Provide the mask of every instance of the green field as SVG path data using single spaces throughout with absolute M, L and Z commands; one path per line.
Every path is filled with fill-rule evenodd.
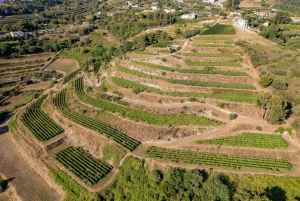
M 142 92 L 142 91 L 151 92 L 158 94 L 164 95 L 168 95 L 176 97 L 189 97 L 210 98 L 221 99 L 223 100 L 239 102 L 248 102 L 253 103 L 256 99 L 257 93 L 255 93 L 251 91 L 235 90 L 225 89 L 213 89 L 213 93 L 208 93 L 186 92 L 166 92 L 156 88 L 147 86 L 139 83 L 130 81 L 122 78 L 115 77 L 111 77 L 112 80 L 115 84 L 124 88 L 129 88 Z
M 107 101 L 108 100 L 94 98 L 89 96 L 85 94 L 83 86 L 83 78 L 79 78 L 75 80 L 75 89 L 76 93 L 80 100 L 87 104 L 109 111 L 113 113 L 118 113 L 120 116 L 131 119 L 135 121 L 141 121 L 145 122 L 149 124 L 162 125 L 186 125 L 191 124 L 189 125 L 209 126 L 207 125 L 214 126 L 218 126 L 224 124 L 215 120 L 206 118 L 202 116 L 198 116 L 194 114 L 180 114 L 182 115 L 152 113 L 131 108 Z
M 253 85 L 245 84 L 232 83 L 214 82 L 205 82 L 201 81 L 185 80 L 168 79 L 160 76 L 152 75 L 138 71 L 118 66 L 117 69 L 122 72 L 123 72 L 140 77 L 144 77 L 152 79 L 157 79 L 162 80 L 168 82 L 172 84 L 178 84 L 192 86 L 212 87 L 216 87 L 238 89 L 250 89 L 254 90 L 256 89 Z M 194 72 L 196 71 L 192 71 L 190 72 Z
M 97 184 L 103 177 L 109 173 L 112 168 L 112 166 L 101 160 L 98 160 L 91 158 L 87 151 L 86 151 L 79 147 L 75 148 L 73 147 L 69 147 L 62 150 L 55 154 L 55 159 L 74 174 L 86 183 L 93 185 Z
M 231 25 L 219 24 L 217 24 L 215 25 L 202 33 L 201 35 L 235 35 L 236 33 L 236 32 L 233 26 Z
M 187 164 L 201 165 L 215 167 L 220 167 L 234 169 L 242 169 L 240 168 L 253 169 L 267 170 L 274 171 L 287 171 L 291 170 L 292 166 L 290 163 L 284 160 L 280 160 L 268 158 L 262 158 L 245 156 L 231 155 L 222 154 L 218 153 L 200 152 L 195 151 L 170 149 L 155 147 L 150 145 L 145 152 L 146 156 L 157 159 L 161 159 L 165 161 L 176 163 Z
M 286 148 L 288 144 L 285 141 L 281 136 L 281 135 L 268 134 L 250 133 L 242 133 L 241 135 L 235 136 L 225 137 L 216 139 L 204 140 L 199 140 L 195 142 L 198 144 L 219 145 L 224 145 L 238 147 L 249 147 L 264 148 L 268 149 L 281 148 Z

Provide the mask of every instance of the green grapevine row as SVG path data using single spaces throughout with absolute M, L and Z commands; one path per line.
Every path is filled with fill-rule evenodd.
M 127 136 L 112 128 L 107 124 L 74 111 L 70 109 L 67 103 L 66 90 L 64 89 L 56 95 L 56 96 L 53 100 L 54 104 L 65 117 L 73 121 L 78 124 L 95 131 L 106 136 L 107 137 L 113 140 L 125 148 L 131 151 L 133 151 L 139 144 L 139 142 Z
M 202 33 L 201 35 L 235 35 L 236 33 L 236 32 L 233 26 L 231 25 L 219 24 L 217 24 L 215 25 Z
M 47 95 L 43 95 L 42 97 L 38 99 L 35 103 L 31 104 L 22 115 L 21 118 L 22 123 L 25 125 L 38 140 L 43 141 L 49 140 L 51 138 L 64 132 L 64 130 L 59 126 L 42 111 L 40 107 L 41 107 L 42 102 L 46 99 Z
M 212 82 L 206 82 L 190 80 L 184 80 L 168 79 L 160 76 L 150 75 L 149 74 L 134 70 L 118 66 L 117 65 L 117 69 L 122 72 L 123 72 L 140 77 L 144 77 L 152 79 L 154 78 L 156 79 L 163 80 L 170 83 L 175 84 L 187 85 L 192 86 L 212 87 L 232 88 L 235 89 L 251 89 L 255 90 L 256 89 L 253 85 L 245 84 L 232 83 Z
M 161 70 L 172 72 L 177 71 L 175 72 L 184 73 L 203 74 L 216 74 L 234 76 L 247 76 L 247 73 L 238 71 L 222 71 L 210 69 L 206 69 L 204 68 L 203 70 L 193 69 L 181 69 L 173 68 L 165 66 L 143 62 L 132 60 L 132 62 L 138 65 L 144 66 Z M 120 68 L 124 69 L 124 67 L 122 67 L 118 66 L 119 70 Z M 210 68 L 212 67 L 208 67 L 206 68 Z
M 100 61 L 96 61 L 93 65 L 93 70 L 95 74 L 98 73 L 99 70 L 101 66 L 101 62 Z
M 202 53 L 194 52 L 191 52 L 187 53 L 183 53 L 183 56 L 188 56 L 203 57 L 219 57 L 224 58 L 222 57 L 227 58 L 237 58 L 238 56 L 239 55 L 232 54 L 216 53 Z
M 269 158 L 262 158 L 246 156 L 232 155 L 217 153 L 200 152 L 187 150 L 183 150 L 169 149 L 150 146 L 145 152 L 148 157 L 161 159 L 167 161 L 177 163 L 191 164 L 208 166 L 229 168 L 236 169 L 244 168 L 253 169 L 257 169 L 277 171 L 286 170 L 291 170 L 292 166 L 290 163 L 284 160 L 280 160 Z
M 75 80 L 75 90 L 80 100 L 90 105 L 112 112 L 116 112 L 123 117 L 127 117 L 133 120 L 138 121 L 143 121 L 149 124 L 164 125 L 186 125 L 188 124 L 204 126 L 207 125 L 215 126 L 222 125 L 223 123 L 200 116 L 193 114 L 185 114 L 181 115 L 169 114 L 162 114 L 152 113 L 135 109 L 128 107 L 112 103 L 106 100 L 97 99 L 86 95 L 84 91 L 83 81 L 81 77 Z
M 241 135 L 237 136 L 224 137 L 216 139 L 204 140 L 199 140 L 195 142 L 198 144 L 206 144 L 221 145 L 225 145 L 239 147 L 247 147 L 268 148 L 270 149 L 275 148 L 286 148 L 288 144 L 287 143 L 280 135 L 269 134 L 249 133 L 242 133 Z
M 99 182 L 99 180 L 109 173 L 112 168 L 112 166 L 101 160 L 97 160 L 90 157 L 82 148 L 78 147 L 76 148 L 72 147 L 68 147 L 68 148 L 62 150 L 55 154 L 55 159 L 86 183 L 93 185 Z
M 217 66 L 232 67 L 241 67 L 241 64 L 236 62 L 207 62 L 191 61 L 186 61 L 186 64 L 190 66 Z
M 219 89 L 215 89 L 214 88 L 213 93 L 208 93 L 186 92 L 166 92 L 156 88 L 147 86 L 139 83 L 130 81 L 122 78 L 115 77 L 111 77 L 112 81 L 117 85 L 124 88 L 131 88 L 138 91 L 143 91 L 152 92 L 157 94 L 174 96 L 175 97 L 191 97 L 210 98 L 221 99 L 223 100 L 239 102 L 248 102 L 252 103 L 256 100 L 257 93 L 251 92 L 252 91 L 233 90 Z
M 78 74 L 79 70 L 77 70 L 68 75 L 64 78 L 63 83 L 64 84 L 71 80 L 72 79 Z

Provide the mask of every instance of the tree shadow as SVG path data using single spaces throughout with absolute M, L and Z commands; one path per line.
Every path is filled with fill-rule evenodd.
M 9 187 L 9 185 L 7 185 L 15 179 L 15 177 L 11 177 L 13 178 L 10 178 L 6 180 L 5 180 L 2 182 L 1 182 L 0 186 L 1 184 L 2 192 L 5 192 Z
M 0 126 L 0 135 L 7 133 L 9 130 L 8 126 L 6 125 L 4 126 Z
M 285 201 L 287 200 L 286 193 L 283 189 L 277 186 L 271 188 L 267 188 L 266 191 L 265 189 L 266 195 L 271 201 Z

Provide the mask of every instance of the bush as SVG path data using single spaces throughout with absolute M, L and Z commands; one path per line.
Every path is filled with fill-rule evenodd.
M 277 130 L 274 131 L 277 132 L 281 134 L 283 134 L 285 130 L 283 127 L 279 127 L 278 129 L 277 127 Z
M 265 87 L 269 86 L 272 82 L 272 78 L 271 78 L 267 75 L 262 75 L 259 80 L 258 82 L 261 86 L 265 88 Z
M 291 127 L 295 130 L 297 130 L 299 127 L 298 123 L 294 121 L 291 125 Z
M 197 99 L 192 97 L 190 98 L 189 99 L 190 102 L 194 102 L 198 100 Z
M 229 115 L 229 119 L 232 120 L 234 120 L 236 118 L 236 114 L 230 113 Z
M 257 126 L 256 129 L 256 130 L 261 131 L 262 131 L 262 127 L 261 126 Z
M 162 61 L 165 62 L 168 60 L 166 58 L 162 58 Z
M 287 83 L 283 80 L 279 79 L 275 78 L 277 79 L 274 79 L 271 85 L 274 89 L 279 90 L 286 90 L 287 88 Z

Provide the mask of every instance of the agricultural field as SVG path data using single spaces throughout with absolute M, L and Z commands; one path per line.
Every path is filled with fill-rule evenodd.
M 79 147 L 76 148 L 72 147 L 68 147 L 55 154 L 55 159 L 74 174 L 85 182 L 91 185 L 94 185 L 99 182 L 99 180 L 103 178 L 112 168 L 113 167 L 103 161 L 91 158 L 86 151 Z
M 223 145 L 230 146 L 243 147 L 250 147 L 265 148 L 269 149 L 280 148 L 286 148 L 287 144 L 284 140 L 280 135 L 269 134 L 249 133 L 242 133 L 241 135 L 237 136 L 220 138 L 216 139 L 206 140 L 199 140 L 195 142 L 198 144 L 202 144 Z
M 43 46 L 51 52 L 32 55 L 7 55 L 0 58 L 1 107 L 9 109 L 0 113 L 0 117 L 4 122 L 0 129 L 0 137 L 5 138 L 8 128 L 15 147 L 11 147 L 12 155 L 20 153 L 46 182 L 60 200 L 249 200 L 295 200 L 300 197 L 299 147 L 299 94 L 299 73 L 296 67 L 299 55 L 292 50 L 284 49 L 254 32 L 237 27 L 232 19 L 224 19 L 218 14 L 225 12 L 217 6 L 210 10 L 206 4 L 184 1 L 185 8 L 205 7 L 206 11 L 197 11 L 200 19 L 192 20 L 179 19 L 180 13 L 175 10 L 175 14 L 160 11 L 147 13 L 140 10 L 151 9 L 143 1 L 139 3 L 139 9 L 128 9 L 128 2 L 116 2 L 108 1 L 105 5 L 101 2 L 84 2 L 90 5 L 89 12 L 85 13 L 87 7 L 58 11 L 63 17 L 56 17 L 54 8 L 45 11 L 44 16 L 51 15 L 50 23 L 59 25 L 65 32 L 43 40 L 50 42 Z M 5 83 L 6 78 L 26 77 L 17 83 Z M 279 25 L 285 29 L 298 29 L 296 25 Z M 288 180 L 295 182 L 286 186 L 279 182 Z M 23 99 L 19 96 L 27 91 L 29 96 Z M 10 102 L 20 103 L 19 105 L 9 108 Z M 40 91 L 34 83 L 44 84 Z M 181 4 L 170 2 L 170 6 L 176 7 Z M 207 17 L 207 12 L 211 12 L 213 17 Z M 72 25 L 65 25 L 69 19 Z
M 41 105 L 43 102 L 47 97 L 47 95 L 44 95 L 40 98 L 34 103 L 26 109 L 26 110 L 22 115 L 21 120 L 23 123 L 31 132 L 37 139 L 41 141 L 45 141 L 50 139 L 57 135 L 58 135 L 65 131 L 45 114 L 41 109 Z
M 292 167 L 290 163 L 286 161 L 267 158 L 261 158 L 249 157 L 233 155 L 220 154 L 210 153 L 206 153 L 184 150 L 169 149 L 156 147 L 151 146 L 147 149 L 145 153 L 148 157 L 160 159 L 175 163 L 193 164 L 206 166 L 221 167 L 235 169 L 247 168 L 252 169 L 258 169 L 276 171 L 289 171 Z

